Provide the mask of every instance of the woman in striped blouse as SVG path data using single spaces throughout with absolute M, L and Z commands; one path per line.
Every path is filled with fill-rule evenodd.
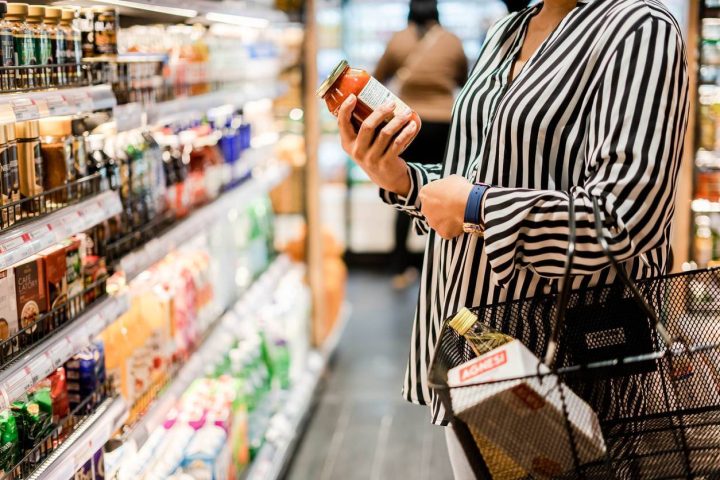
M 396 117 L 375 136 L 375 130 L 392 109 L 391 104 L 371 115 L 356 133 L 349 120 L 356 98 L 348 98 L 338 114 L 343 147 L 380 187 L 383 200 L 414 217 L 415 230 L 429 234 L 403 396 L 412 402 L 431 406 L 433 423 L 447 424 L 442 407 L 427 385 L 428 369 L 443 320 L 461 307 L 488 304 L 554 291 L 563 272 L 568 240 L 568 196 L 574 196 L 578 241 L 573 280 L 573 288 L 613 282 L 613 276 L 596 240 L 591 198 L 598 197 L 612 251 L 636 279 L 667 272 L 676 184 L 688 114 L 688 76 L 683 41 L 676 21 L 658 0 L 549 0 L 503 18 L 491 29 L 471 77 L 454 105 L 451 133 L 445 156 L 431 165 L 406 164 L 400 156 L 417 127 L 406 117 Z M 451 436 L 447 437 L 456 478 L 467 478 L 467 466 L 460 462 Z M 633 392 L 624 392 L 622 397 L 607 393 L 610 408 L 626 409 Z M 464 225 L 470 221 L 483 235 L 464 233 Z

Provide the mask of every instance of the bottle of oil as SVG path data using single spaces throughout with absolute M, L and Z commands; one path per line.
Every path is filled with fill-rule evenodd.
M 35 50 L 33 40 L 33 34 L 34 30 L 26 21 L 26 17 L 28 13 L 29 5 L 22 3 L 8 3 L 6 19 L 11 23 L 14 41 L 15 55 L 17 61 L 18 71 L 16 77 L 16 87 L 22 89 L 31 89 L 36 87 L 35 68 L 21 68 L 38 64 L 35 54 Z
M 478 321 L 478 317 L 473 312 L 466 308 L 462 308 L 456 315 L 447 325 L 466 339 L 475 353 L 479 356 L 484 354 L 513 340 L 514 338 L 491 329 Z
M 34 55 L 37 64 L 42 66 L 35 71 L 36 87 L 44 87 L 51 86 L 51 82 L 49 69 L 50 53 L 50 39 L 48 30 L 43 22 L 45 17 L 45 7 L 38 5 L 31 5 L 28 9 L 28 13 L 26 21 L 32 29 Z

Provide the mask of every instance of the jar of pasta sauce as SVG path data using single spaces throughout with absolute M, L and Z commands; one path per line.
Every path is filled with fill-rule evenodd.
M 335 68 L 317 90 L 316 94 L 325 101 L 330 112 L 336 116 L 341 105 L 350 94 L 355 94 L 357 101 L 353 114 L 352 122 L 356 128 L 375 110 L 391 100 L 395 103 L 395 111 L 384 121 L 387 122 L 396 116 L 408 111 L 412 112 L 411 120 L 417 124 L 416 136 L 420 128 L 421 122 L 419 115 L 377 80 L 366 71 L 361 69 L 351 68 L 346 60 L 342 60 Z

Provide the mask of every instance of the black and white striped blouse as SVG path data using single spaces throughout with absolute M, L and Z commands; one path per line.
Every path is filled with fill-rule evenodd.
M 444 162 L 431 165 L 408 164 L 413 187 L 407 198 L 381 190 L 382 199 L 414 217 L 416 231 L 429 234 L 403 395 L 411 402 L 432 406 L 432 421 L 444 424 L 444 412 L 427 383 L 428 369 L 443 320 L 461 307 L 489 304 L 554 290 L 563 271 L 568 239 L 568 195 L 574 196 L 578 233 L 573 288 L 611 282 L 613 277 L 596 241 L 590 195 L 600 198 L 613 251 L 636 279 L 666 272 L 677 178 L 688 114 L 688 84 L 685 52 L 679 26 L 658 0 L 582 0 L 532 56 L 514 80 L 509 82 L 512 63 L 520 51 L 530 18 L 539 12 L 541 4 L 504 18 L 490 31 L 473 73 L 454 105 L 451 133 Z M 421 213 L 417 193 L 427 182 L 453 174 L 492 185 L 486 196 L 482 214 L 486 227 L 485 239 L 467 235 L 446 241 L 430 230 Z

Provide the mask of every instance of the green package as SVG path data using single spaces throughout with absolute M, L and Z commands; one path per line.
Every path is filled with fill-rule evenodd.
M 15 417 L 8 409 L 0 413 L 0 470 L 5 472 L 9 471 L 18 463 L 20 455 L 20 447 L 18 431 Z

